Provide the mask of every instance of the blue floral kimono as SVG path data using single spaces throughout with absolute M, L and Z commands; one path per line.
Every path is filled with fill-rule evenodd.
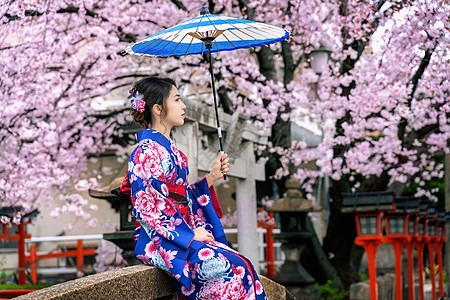
M 134 208 L 133 214 L 141 225 L 135 232 L 136 240 L 135 255 L 142 263 L 153 265 L 165 271 L 172 276 L 172 280 L 180 295 L 187 299 L 267 299 L 257 275 L 249 260 L 229 247 L 219 218 L 213 206 L 214 190 L 209 188 L 206 178 L 192 185 L 187 184 L 188 170 L 186 156 L 177 149 L 173 142 L 157 131 L 145 129 L 136 134 L 138 145 L 131 155 L 128 166 L 128 178 L 131 185 L 131 197 Z M 215 242 L 195 242 L 193 228 L 203 227 L 214 235 Z M 177 199 L 174 195 L 182 196 Z

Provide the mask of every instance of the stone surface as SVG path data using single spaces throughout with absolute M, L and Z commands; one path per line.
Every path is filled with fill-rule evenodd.
M 177 294 L 175 289 L 172 285 L 168 276 L 162 271 L 154 267 L 142 265 L 113 270 L 85 277 L 55 285 L 17 298 L 15 299 L 100 299 L 159 299 L 165 297 L 164 299 L 177 299 Z
M 388 273 L 383 276 L 377 277 L 378 293 L 379 299 L 383 299 L 390 300 L 390 299 L 395 300 L 395 291 L 396 285 L 395 274 L 391 273 Z
M 291 300 L 296 299 L 285 287 L 266 277 L 261 275 L 259 275 L 260 281 L 269 300 Z
M 308 285 L 310 286 L 300 287 L 294 287 L 288 286 L 287 288 L 290 292 L 295 298 L 293 299 L 302 300 L 319 300 L 320 298 L 320 294 L 318 289 L 317 286 L 313 285 Z
M 350 287 L 350 294 L 349 296 L 350 300 L 359 300 L 370 299 L 370 288 L 369 281 L 363 281 L 365 282 L 360 282 L 352 284 Z
M 124 300 L 131 299 L 176 300 L 178 299 L 176 290 L 173 286 L 168 275 L 154 266 L 138 265 L 119 269 L 113 270 L 69 281 L 59 284 L 15 298 L 20 300 L 45 299 L 101 299 L 119 299 Z M 265 290 L 269 300 L 295 300 L 291 293 L 283 286 L 261 275 L 260 280 Z
M 376 267 L 377 277 L 388 273 L 395 273 L 395 254 L 392 246 L 390 243 L 380 244 L 377 251 L 376 260 Z M 368 274 L 368 262 L 367 255 L 368 254 L 364 253 L 361 263 L 360 270 L 361 273 Z M 406 255 L 402 255 L 403 260 L 406 260 Z
M 395 300 L 395 274 L 389 273 L 382 276 L 377 276 L 377 283 L 378 299 L 389 300 Z M 350 287 L 350 291 L 349 300 L 370 300 L 370 285 L 369 280 L 366 281 L 352 284 Z

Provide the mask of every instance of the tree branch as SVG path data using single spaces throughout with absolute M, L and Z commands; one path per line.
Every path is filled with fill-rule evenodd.
M 281 44 L 282 50 L 282 54 L 284 66 L 284 72 L 283 81 L 285 86 L 293 80 L 294 74 L 296 68 L 296 64 L 294 64 L 294 60 L 292 54 L 289 43 L 285 41 L 282 41 Z
M 272 50 L 268 47 L 264 46 L 259 49 L 261 50 L 256 52 L 260 68 L 260 72 L 268 79 L 266 80 L 272 80 L 277 83 L 276 69 L 275 68 L 274 54 Z
M 250 8 L 248 7 L 249 1 L 247 0 L 238 0 L 239 5 L 240 9 L 242 12 L 246 12 L 247 18 L 249 20 L 254 20 L 255 12 L 255 8 Z
M 412 88 L 408 102 L 408 107 L 411 107 L 411 103 L 414 97 L 415 92 L 417 88 L 419 80 L 423 75 L 431 60 L 432 55 L 437 45 L 437 41 L 435 41 L 434 44 L 433 48 L 427 49 L 424 56 L 421 61 L 419 67 L 414 75 L 411 80 Z
M 181 9 L 182 10 L 187 11 L 187 9 L 184 5 L 181 0 L 171 0 L 171 2 L 177 6 L 177 8 Z
M 410 82 L 412 86 L 411 92 L 409 96 L 408 103 L 408 107 L 411 107 L 411 104 L 420 79 L 423 75 L 426 69 L 430 62 L 432 54 L 433 54 L 437 44 L 435 40 L 434 47 L 426 50 L 424 55 L 416 72 L 413 76 Z M 402 141 L 402 145 L 405 145 L 405 134 L 407 123 L 408 123 L 406 119 L 402 117 L 399 123 L 398 132 L 398 138 Z

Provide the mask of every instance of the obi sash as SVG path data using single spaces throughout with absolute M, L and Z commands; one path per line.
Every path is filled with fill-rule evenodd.
M 185 220 L 187 223 L 187 217 L 189 212 L 189 208 L 188 203 L 186 196 L 186 187 L 183 185 L 173 185 L 167 184 L 167 185 L 169 192 L 169 198 Z

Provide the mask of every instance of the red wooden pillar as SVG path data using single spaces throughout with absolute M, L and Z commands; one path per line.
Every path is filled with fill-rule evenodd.
M 7 224 L 3 224 L 3 231 L 2 238 L 6 238 L 5 239 L 8 237 L 8 229 Z
M 395 255 L 395 262 L 396 268 L 395 266 L 396 272 L 396 299 L 402 299 L 402 259 L 403 243 L 399 240 L 392 240 L 390 241 L 393 247 Z
M 83 246 L 83 242 L 82 240 L 78 240 L 77 243 L 77 254 L 76 252 L 77 260 L 77 277 L 83 277 L 84 273 L 84 261 Z
M 267 277 L 272 278 L 274 277 L 274 262 L 275 258 L 274 249 L 274 238 L 272 237 L 273 231 L 273 227 L 267 225 L 266 230 L 266 251 L 267 271 Z
M 368 258 L 368 266 L 370 286 L 370 300 L 377 300 L 378 298 L 377 288 L 376 261 L 376 255 L 378 247 L 382 242 L 381 240 L 362 240 L 356 237 L 355 244 L 365 247 L 364 248 Z
M 435 244 L 434 241 L 431 240 L 426 243 L 428 248 L 430 264 L 430 275 L 432 290 L 432 300 L 436 300 L 436 288 L 435 273 L 434 254 L 434 248 Z
M 429 256 L 430 271 L 430 275 L 432 291 L 432 300 L 436 300 L 436 289 L 435 266 L 435 259 L 434 250 L 436 241 L 437 229 L 436 231 L 437 223 L 436 208 L 433 204 L 428 207 L 428 212 L 426 220 L 427 225 L 427 229 L 425 232 L 425 236 L 424 240 L 428 248 Z
M 416 243 L 417 254 L 418 262 L 419 283 L 419 299 L 421 300 L 425 300 L 424 289 L 424 277 L 423 258 L 423 251 L 425 244 L 425 243 L 422 239 L 422 241 Z
M 21 222 L 18 226 L 18 269 L 19 267 L 18 275 L 18 279 L 19 285 L 25 285 L 26 283 L 26 267 L 25 246 L 25 224 Z
M 419 204 L 419 215 L 417 219 L 417 227 L 416 244 L 418 263 L 419 285 L 419 300 L 425 300 L 424 285 L 424 272 L 423 255 L 423 251 L 425 246 L 428 227 L 427 217 L 429 213 L 429 205 L 428 201 L 421 201 Z
M 408 282 L 409 300 L 414 300 L 415 298 L 415 294 L 414 296 L 415 291 L 414 286 L 414 273 L 413 254 L 413 250 L 415 246 L 414 240 L 410 239 L 405 245 L 407 257 L 408 275 Z
M 447 214 L 444 208 L 438 211 L 437 218 L 438 219 L 436 233 L 436 244 L 435 242 L 436 247 L 437 257 L 439 276 L 439 294 L 440 298 L 444 299 L 445 295 L 443 277 L 443 267 L 444 267 L 442 259 L 442 248 L 444 243 L 447 242 L 447 238 L 445 232 L 446 221 L 450 215 L 446 216 Z
M 37 282 L 37 265 L 36 260 L 37 262 L 36 251 L 36 246 L 33 244 L 31 244 L 30 247 L 30 272 L 33 285 L 35 285 Z
M 414 271 L 413 252 L 417 238 L 418 234 L 418 210 L 414 213 L 409 214 L 408 219 L 408 228 L 406 238 L 404 239 L 407 257 L 408 275 L 408 292 L 409 300 L 415 300 L 415 292 Z M 414 205 L 417 206 L 419 205 Z
M 437 257 L 439 273 L 439 286 L 440 298 L 442 298 L 443 299 L 445 295 L 443 277 L 443 267 L 442 254 L 442 250 L 443 242 L 437 242 L 436 245 Z

